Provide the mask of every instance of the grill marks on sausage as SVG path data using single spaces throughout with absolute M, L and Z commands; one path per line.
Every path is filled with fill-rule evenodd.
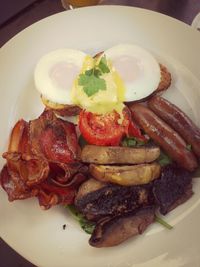
M 148 105 L 150 109 L 154 112 L 173 128 L 175 130 L 185 139 L 188 144 L 192 145 L 192 149 L 197 156 L 200 157 L 200 130 L 187 115 L 176 106 L 165 99 L 159 96 L 154 97 L 148 101 Z

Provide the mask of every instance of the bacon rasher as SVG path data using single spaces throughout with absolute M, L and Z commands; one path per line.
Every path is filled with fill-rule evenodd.
M 78 160 L 79 149 L 75 127 L 72 123 L 63 121 L 55 116 L 51 110 L 45 110 L 38 119 L 27 122 L 23 120 L 19 120 L 15 125 L 11 133 L 8 149 L 3 155 L 7 162 L 3 168 L 0 175 L 1 185 L 8 195 L 8 199 L 11 201 L 18 199 L 23 199 L 35 196 L 38 197 L 39 203 L 45 210 L 52 206 L 60 203 L 67 204 L 73 203 L 77 187 L 86 179 L 85 175 L 87 171 L 87 167 L 83 166 Z

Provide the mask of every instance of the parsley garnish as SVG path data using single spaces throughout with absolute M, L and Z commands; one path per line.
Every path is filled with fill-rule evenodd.
M 160 217 L 156 215 L 155 216 L 155 221 L 159 223 L 169 230 L 174 229 L 172 228 L 174 227 L 169 224 L 164 220 Z
M 80 74 L 79 79 L 79 85 L 82 85 L 83 87 L 84 92 L 90 97 L 91 96 L 98 92 L 100 90 L 106 90 L 106 84 L 104 79 L 97 77 L 93 74 L 92 75 L 82 74 Z
M 140 140 L 134 137 L 127 137 L 125 138 L 124 138 L 122 142 L 122 146 L 129 147 L 136 147 L 143 146 L 147 143 L 145 142 Z
M 85 71 L 85 75 L 89 76 L 93 74 L 93 69 L 92 69 Z
M 161 150 L 159 158 L 157 159 L 158 163 L 162 166 L 165 166 L 172 163 L 172 159 L 166 154 L 162 151 Z
M 67 205 L 66 207 L 75 219 L 76 220 L 78 221 L 81 227 L 86 233 L 91 234 L 92 234 L 92 231 L 93 233 L 95 227 L 95 223 L 92 222 L 87 220 L 75 207 L 74 205 Z
M 109 73 L 110 71 L 110 70 L 107 64 L 106 56 L 104 55 L 101 59 L 98 66 L 99 68 L 102 72 L 103 73 Z
M 109 68 L 107 64 L 107 61 L 105 56 L 103 56 L 100 60 L 100 62 L 91 69 L 87 70 L 83 73 L 79 75 L 78 84 L 82 86 L 83 86 L 83 90 L 87 95 L 89 97 L 95 94 L 100 90 L 106 90 L 106 83 L 104 79 L 99 76 L 101 76 L 105 73 L 109 73 L 110 72 Z

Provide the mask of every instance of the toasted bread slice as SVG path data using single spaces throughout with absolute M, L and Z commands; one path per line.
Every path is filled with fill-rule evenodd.
M 67 116 L 75 116 L 80 114 L 81 108 L 80 107 L 76 105 L 72 105 L 60 104 L 53 102 L 47 99 L 43 96 L 41 96 L 42 101 L 44 105 L 48 108 L 53 110 L 56 114 L 62 117 Z
M 168 89 L 171 84 L 171 75 L 167 68 L 164 65 L 160 64 L 158 65 L 160 65 L 161 75 L 161 79 L 157 89 L 156 88 L 155 93 L 161 93 L 159 92 L 164 91 Z

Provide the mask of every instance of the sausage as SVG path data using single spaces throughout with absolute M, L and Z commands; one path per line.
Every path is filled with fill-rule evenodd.
M 192 152 L 188 150 L 185 142 L 180 135 L 161 119 L 152 111 L 148 108 L 140 104 L 135 104 L 129 107 L 132 112 L 132 116 L 133 118 L 149 136 L 151 138 L 158 144 L 159 144 L 164 151 L 175 161 L 181 166 L 189 171 L 193 171 L 197 168 L 198 164 L 195 156 Z
M 200 130 L 192 121 L 187 115 L 176 106 L 165 99 L 161 97 L 157 96 L 156 96 L 149 100 L 148 104 L 149 108 L 166 122 L 179 133 L 188 144 L 192 145 L 192 149 L 197 156 L 200 157 Z

